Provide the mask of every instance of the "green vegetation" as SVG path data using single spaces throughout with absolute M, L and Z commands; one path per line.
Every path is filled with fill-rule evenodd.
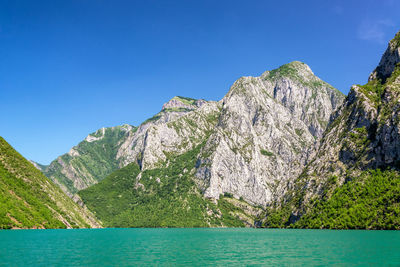
M 266 213 L 262 215 L 264 216 L 262 217 L 266 217 L 261 219 L 262 223 L 262 227 L 269 228 L 285 228 L 289 226 L 289 219 L 291 212 L 289 206 L 285 205 L 282 207 L 278 207 L 274 206 L 268 207 Z
M 294 78 L 295 79 L 300 79 L 302 78 L 298 75 L 298 71 L 293 64 L 289 63 L 281 66 L 277 69 L 270 71 L 270 73 L 269 77 L 273 79 L 277 77 L 281 77 L 281 76 Z M 298 62 L 301 64 L 303 63 Z
M 385 89 L 385 88 L 390 87 L 399 87 L 397 82 L 396 84 L 396 80 L 400 75 L 400 63 L 398 63 L 395 68 L 390 77 L 389 77 L 384 81 L 383 81 L 379 79 L 375 79 L 368 82 L 367 84 L 363 85 L 359 85 L 359 88 L 361 88 L 361 91 L 374 105 L 377 108 L 382 106 L 382 96 Z M 389 103 L 385 103 L 386 106 Z
M 365 127 L 360 127 L 362 128 L 355 128 L 353 132 L 350 132 L 350 138 L 353 143 L 357 146 L 361 146 L 365 145 L 368 141 L 368 133 Z
M 245 213 L 242 209 L 234 205 L 230 202 L 227 200 L 233 196 L 220 196 L 220 198 L 218 201 L 217 209 L 218 209 L 221 214 L 221 218 L 215 217 L 215 215 L 219 213 L 216 209 L 215 211 L 215 204 L 214 207 L 214 212 L 210 226 L 221 226 L 221 225 L 229 227 L 242 227 L 246 226 L 244 224 L 236 214 L 240 214 L 244 215 Z
M 84 181 L 88 186 L 94 183 L 94 181 L 100 181 L 113 171 L 119 168 L 120 160 L 116 159 L 119 141 L 123 139 L 128 133 L 122 126 L 106 128 L 105 127 L 103 135 L 103 128 L 90 135 L 101 139 L 95 141 L 89 142 L 85 140 L 78 144 L 74 149 L 80 155 L 76 156 L 72 156 L 68 154 L 64 154 L 60 158 L 65 164 L 69 164 L 77 171 L 82 174 L 81 176 L 87 177 L 90 179 Z M 65 185 L 68 191 L 73 194 L 77 192 L 77 190 L 70 179 L 65 175 L 64 168 L 57 159 L 50 164 L 49 167 L 44 170 L 45 175 L 60 184 Z M 137 128 L 133 128 L 134 132 Z
M 394 70 L 391 75 L 387 80 L 387 84 L 390 85 L 394 85 L 392 84 L 396 83 L 397 78 L 400 76 L 400 63 L 396 63 L 398 64 L 396 65 Z M 398 82 L 397 83 L 398 85 Z
M 361 92 L 374 104 L 376 108 L 381 104 L 381 97 L 384 89 L 384 85 L 382 84 L 381 80 L 372 80 L 367 83 L 368 84 L 363 85 L 359 85 L 359 88 L 361 88 Z
M 172 99 L 176 99 L 180 101 L 185 104 L 190 105 L 195 105 L 195 104 L 197 100 L 192 98 L 179 96 L 177 96 Z
M 396 48 L 400 47 L 400 30 L 390 42 L 393 46 L 395 48 Z
M 300 70 L 308 66 L 304 62 L 295 61 L 290 63 L 283 65 L 276 69 L 269 72 L 269 74 L 264 78 L 269 79 L 276 80 L 282 77 L 288 78 L 295 82 L 299 83 L 304 86 L 314 89 L 325 87 L 331 90 L 338 95 L 344 95 L 340 91 L 336 89 L 327 83 L 321 80 L 316 77 L 311 77 L 313 78 L 309 80 L 304 78 L 300 72 Z M 310 98 L 315 99 L 317 95 L 315 90 L 313 90 L 312 97 Z
M 398 172 L 389 170 L 384 171 L 378 170 L 364 171 L 359 177 L 352 178 L 351 180 L 335 190 L 329 199 L 314 200 L 312 209 L 293 226 L 301 228 L 358 229 L 400 229 L 400 176 Z
M 188 112 L 194 110 L 192 109 L 180 107 L 173 107 L 171 108 L 166 108 L 161 112 Z
M 322 192 L 321 196 L 312 200 L 306 213 L 295 223 L 290 222 L 291 212 L 296 205 L 298 208 L 302 201 L 301 196 L 304 194 L 298 191 L 297 198 L 290 201 L 281 206 L 270 207 L 267 211 L 263 224 L 264 227 L 293 228 L 313 228 L 336 229 L 400 229 L 400 176 L 399 172 L 390 170 L 382 171 L 378 169 L 365 171 L 357 177 L 350 177 L 344 185 L 337 187 L 330 195 L 326 191 Z M 327 181 L 325 185 L 325 190 L 329 190 L 335 184 L 337 184 L 337 176 L 331 176 Z
M 340 137 L 343 141 L 342 151 L 352 152 L 351 153 L 354 159 L 357 159 L 359 162 L 363 156 L 364 156 L 366 152 L 368 152 L 367 148 L 371 141 L 368 137 L 368 132 L 365 126 L 360 128 L 354 128 L 351 132 L 345 131 L 343 131 Z
M 295 61 L 281 66 L 277 69 L 270 71 L 268 76 L 265 78 L 275 80 L 285 77 L 288 78 L 297 83 L 299 83 L 304 86 L 307 86 L 311 88 L 319 88 L 323 86 L 326 86 L 331 87 L 330 85 L 322 81 L 323 80 L 315 79 L 310 81 L 306 80 L 302 76 L 299 71 L 307 65 L 301 62 Z
M 28 161 L 12 148 L 4 139 L 0 137 L 0 229 L 19 228 L 66 228 L 68 225 L 72 227 L 90 227 L 82 216 L 83 211 L 67 196 Z
M 223 194 L 224 195 L 220 197 L 226 197 L 233 198 L 233 194 L 228 192 L 226 192 Z
M 263 149 L 261 149 L 260 152 L 262 155 L 270 157 L 275 155 L 274 154 L 274 153 L 268 151 Z
M 134 163 L 114 172 L 98 184 L 79 192 L 79 194 L 87 206 L 109 227 L 187 227 L 232 226 L 236 227 L 243 226 L 243 222 L 234 214 L 245 213 L 228 201 L 231 196 L 222 196 L 217 205 L 202 197 L 193 180 L 192 170 L 195 166 L 202 144 L 190 151 L 181 155 L 169 158 L 165 164 L 159 168 L 144 171 L 140 173 L 139 166 Z
M 299 177 L 294 182 L 294 186 L 288 191 L 287 195 L 289 196 L 287 200 L 283 203 L 274 203 L 266 208 L 265 214 L 262 215 L 260 220 L 262 223 L 262 227 L 271 228 L 285 228 L 290 226 L 290 218 L 291 212 L 294 208 L 299 207 L 302 203 L 304 199 L 305 194 L 304 189 L 306 185 L 308 176 L 307 173 L 307 169 L 305 169 Z
M 0 175 L 1 179 L 0 184 L 0 203 L 0 229 L 6 229 L 15 227 L 24 228 L 44 228 L 66 228 L 66 226 L 60 221 L 55 218 L 51 210 L 45 206 L 52 201 L 46 196 L 38 195 L 40 188 L 39 184 L 33 184 L 33 191 L 30 187 L 30 184 L 25 183 L 23 180 L 17 178 L 1 165 L 0 168 Z
M 296 128 L 295 131 L 296 134 L 300 137 L 303 135 L 304 131 L 305 130 L 299 129 Z

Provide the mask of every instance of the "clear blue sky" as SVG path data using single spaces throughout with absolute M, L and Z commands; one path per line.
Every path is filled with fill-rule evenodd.
M 258 76 L 263 72 L 294 60 L 306 62 L 318 76 L 347 94 L 351 85 L 356 83 L 363 84 L 379 60 L 389 41 L 400 28 L 400 1 L 393 0 L 339 1 L 250 1 L 218 1 L 212 0 L 184 1 L 112 1 L 98 0 L 38 1 L 0 0 L 0 134 L 25 157 L 46 164 L 67 151 L 92 132 L 101 127 L 128 124 L 137 125 L 159 111 L 164 102 L 176 95 L 219 101 L 227 92 L 231 84 L 241 76 Z

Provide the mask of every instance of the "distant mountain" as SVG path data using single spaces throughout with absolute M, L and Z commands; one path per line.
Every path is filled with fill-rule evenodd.
M 43 173 L 61 187 L 62 190 L 72 197 L 78 191 L 96 183 L 109 174 L 120 167 L 122 158 L 117 158 L 117 152 L 121 143 L 137 130 L 137 128 L 129 125 L 122 125 L 122 126 L 103 128 L 98 130 L 94 133 L 88 135 L 85 139 L 75 147 L 71 148 L 69 152 L 59 157 L 48 166 L 39 166 Z
M 75 203 L 59 188 L 10 146 L 4 139 L 0 137 L 0 229 L 19 228 L 78 228 L 101 227 L 99 221 L 93 216 L 91 212 Z
M 59 157 L 48 166 L 44 166 L 36 163 L 37 168 L 43 171 L 47 177 L 51 179 L 63 189 L 71 198 L 75 193 L 92 185 L 103 179 L 113 171 L 125 166 L 131 162 L 138 160 L 137 156 L 141 151 L 149 127 L 165 123 L 196 109 L 207 101 L 181 97 L 174 97 L 167 103 L 165 103 L 160 112 L 137 127 L 125 124 L 121 126 L 102 128 L 93 133 L 88 135 L 82 142 L 75 146 L 67 153 Z
M 177 97 L 165 104 L 161 112 L 141 125 L 135 132 L 118 144 L 119 148 L 116 157 L 122 159 L 120 166 L 130 165 L 115 172 L 97 184 L 78 193 L 83 201 L 103 221 L 110 226 L 224 226 L 253 225 L 263 206 L 282 196 L 288 183 L 300 174 L 316 144 L 326 127 L 333 110 L 342 103 L 344 96 L 338 91 L 315 76 L 306 64 L 299 62 L 292 62 L 272 71 L 267 71 L 259 77 L 244 77 L 235 82 L 228 94 L 219 102 L 199 100 Z
M 264 226 L 319 228 L 400 229 L 400 77 L 400 31 L 390 42 L 378 66 L 370 76 L 367 85 L 354 85 L 344 103 L 333 116 L 333 120 L 329 125 L 320 142 L 319 148 L 304 169 L 301 175 L 290 184 L 288 191 L 282 199 L 271 206 L 264 220 Z

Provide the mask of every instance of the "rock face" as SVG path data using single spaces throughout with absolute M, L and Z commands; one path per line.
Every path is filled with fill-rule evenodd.
M 198 157 L 193 178 L 200 190 L 206 198 L 218 199 L 221 194 L 227 193 L 253 204 L 264 205 L 275 199 L 279 199 L 284 193 L 288 182 L 298 176 L 307 162 L 308 155 L 313 152 L 328 123 L 332 112 L 342 103 L 344 96 L 338 91 L 315 76 L 306 64 L 295 61 L 272 71 L 267 71 L 259 77 L 243 77 L 234 83 L 227 95 L 219 102 L 199 100 L 181 97 L 175 97 L 163 105 L 160 112 L 137 127 L 125 126 L 101 129 L 52 163 L 45 172 L 50 178 L 56 181 L 70 194 L 96 183 L 113 171 L 134 162 L 139 164 L 141 171 L 152 169 L 162 166 L 172 157 L 190 151 L 201 144 L 204 144 Z M 101 161 L 102 172 L 94 172 Z
M 400 166 L 400 50 L 400 31 L 389 44 L 378 66 L 370 76 L 367 85 L 354 85 L 342 106 L 332 115 L 332 120 L 322 138 L 319 147 L 304 170 L 301 176 L 289 185 L 289 190 L 281 204 L 285 202 L 289 203 L 293 199 L 301 195 L 301 200 L 297 205 L 291 206 L 292 216 L 298 218 L 312 207 L 311 203 L 323 195 L 327 197 L 337 188 L 357 176 L 363 171 L 377 168 L 399 170 Z
M 314 148 L 315 142 L 321 137 L 333 110 L 342 103 L 344 97 L 335 89 L 315 76 L 306 64 L 299 62 L 292 62 L 273 71 L 267 71 L 259 77 L 244 77 L 235 82 L 228 94 L 222 99 L 222 108 L 216 129 L 209 138 L 205 147 L 203 156 L 199 160 L 199 166 L 196 176 L 203 190 L 206 197 L 218 198 L 220 194 L 227 192 L 243 198 L 250 203 L 264 205 L 282 195 L 289 180 L 298 176 L 307 162 L 308 155 Z
M 369 78 L 369 81 L 372 81 L 378 79 L 382 81 L 383 82 L 385 82 L 387 78 L 391 76 L 395 69 L 397 64 L 400 62 L 400 36 L 398 32 L 395 37 L 390 41 L 387 49 L 383 55 L 379 64 L 376 69 L 372 72 Z
M 117 158 L 122 160 L 124 166 L 132 162 L 138 162 L 142 170 L 156 167 L 158 163 L 165 160 L 167 155 L 174 154 L 180 154 L 189 150 L 200 143 L 214 126 L 215 118 L 219 111 L 219 103 L 212 101 L 198 100 L 180 97 L 173 97 L 170 101 L 163 105 L 162 111 L 140 125 L 135 133 L 130 135 L 121 145 L 117 154 Z

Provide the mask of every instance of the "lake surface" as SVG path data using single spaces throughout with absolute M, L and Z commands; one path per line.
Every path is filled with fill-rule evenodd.
M 270 265 L 387 265 L 400 266 L 400 231 L 349 231 L 327 230 L 239 229 L 80 229 L 76 230 L 0 230 L 0 266 L 133 266 L 138 265 L 201 266 Z

